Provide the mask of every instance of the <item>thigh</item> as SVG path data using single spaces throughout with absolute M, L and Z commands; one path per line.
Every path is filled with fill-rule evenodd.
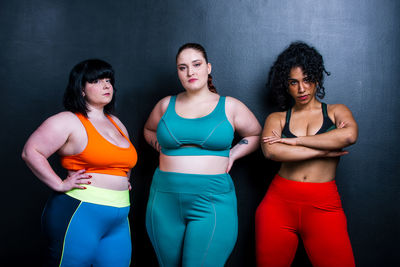
M 236 242 L 238 225 L 237 227 L 237 208 L 235 192 L 234 190 L 227 193 L 219 194 L 198 196 L 190 205 L 187 212 L 187 217 L 188 221 L 187 228 L 185 235 L 182 262 L 182 266 L 186 267 L 193 266 L 223 266 L 231 253 Z
M 177 193 L 171 193 L 159 192 L 153 189 L 152 189 L 150 193 L 146 214 L 146 228 L 158 259 L 160 266 L 179 266 L 181 259 L 181 254 L 183 238 L 185 230 L 185 224 L 181 214 L 180 199 L 180 195 Z
M 90 230 L 88 225 L 96 225 L 96 221 L 86 212 L 85 204 L 78 200 L 64 194 L 54 193 L 46 205 L 42 218 L 42 225 L 47 241 L 47 253 L 46 266 L 90 266 L 91 261 L 97 241 L 96 229 Z
M 350 242 L 347 230 L 347 224 L 345 215 L 341 206 L 340 201 L 336 203 L 329 203 L 325 205 L 319 205 L 316 207 L 310 207 L 306 210 L 304 210 L 303 218 L 304 232 L 302 236 L 305 248 L 313 265 L 318 267 L 323 266 L 346 266 L 355 266 L 352 248 Z
M 256 236 L 256 250 L 257 266 L 287 266 L 289 267 L 293 261 L 298 244 L 298 239 L 297 232 L 298 228 L 299 210 L 298 205 L 288 202 L 283 201 L 271 194 L 267 193 L 257 209 L 255 222 L 256 224 L 255 230 Z
M 123 208 L 114 208 L 119 210 L 118 215 L 118 219 L 117 223 L 113 224 L 106 234 L 102 237 L 96 250 L 95 267 L 126 267 L 130 265 L 132 248 L 129 221 L 128 219 L 129 207 Z

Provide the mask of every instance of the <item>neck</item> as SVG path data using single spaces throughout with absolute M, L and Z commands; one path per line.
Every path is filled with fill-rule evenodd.
M 104 109 L 103 107 L 99 107 L 89 106 L 89 111 L 87 112 L 88 118 L 95 119 L 100 119 L 105 117 Z
M 315 98 L 314 97 L 311 101 L 305 104 L 303 104 L 295 103 L 293 109 L 297 111 L 308 111 L 313 109 L 318 108 L 321 106 L 320 102 Z
M 205 98 L 211 95 L 211 94 L 215 94 L 210 91 L 209 91 L 208 87 L 205 88 L 200 90 L 190 91 L 187 90 L 183 93 L 184 97 L 190 100 L 192 100 L 200 98 Z

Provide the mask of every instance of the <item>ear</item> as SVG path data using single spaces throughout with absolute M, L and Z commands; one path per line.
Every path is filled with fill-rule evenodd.
M 212 67 L 211 63 L 207 63 L 208 73 L 209 75 L 211 73 Z
M 82 92 L 82 96 L 85 97 L 85 93 L 83 89 L 81 92 Z

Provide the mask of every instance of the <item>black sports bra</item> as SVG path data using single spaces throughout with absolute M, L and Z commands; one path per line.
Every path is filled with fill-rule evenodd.
M 336 125 L 332 122 L 327 113 L 327 106 L 326 104 L 321 102 L 322 109 L 323 115 L 323 123 L 321 127 L 317 133 L 315 134 L 319 134 L 327 132 L 331 130 L 336 129 Z M 292 108 L 289 108 L 286 114 L 286 120 L 284 128 L 283 128 L 281 136 L 284 138 L 296 138 L 297 136 L 290 132 L 289 126 L 292 110 Z

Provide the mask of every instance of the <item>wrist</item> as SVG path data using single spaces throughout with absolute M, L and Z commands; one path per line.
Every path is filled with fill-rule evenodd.
M 60 179 L 59 182 L 58 180 L 54 189 L 55 191 L 59 192 L 63 192 L 65 191 L 64 186 L 64 181 Z
M 295 145 L 298 146 L 303 146 L 303 142 L 302 137 L 296 137 L 295 140 Z

